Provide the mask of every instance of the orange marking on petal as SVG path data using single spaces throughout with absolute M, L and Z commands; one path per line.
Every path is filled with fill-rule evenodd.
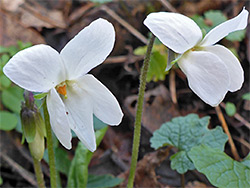
M 63 95 L 64 96 L 68 95 L 67 94 L 66 87 L 66 85 L 62 85 L 64 86 L 57 87 L 57 91 L 58 93 Z

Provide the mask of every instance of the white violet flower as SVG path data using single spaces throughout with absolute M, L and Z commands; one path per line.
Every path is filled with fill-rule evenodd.
M 164 12 L 150 13 L 144 21 L 144 23 L 155 36 L 158 37 L 161 42 L 176 53 L 180 54 L 180 58 L 178 60 L 178 64 L 182 71 L 186 74 L 190 88 L 205 102 L 212 106 L 217 106 L 223 99 L 228 91 L 234 92 L 240 89 L 244 80 L 244 74 L 240 63 L 230 50 L 221 45 L 213 45 L 217 42 L 228 35 L 229 33 L 246 28 L 248 19 L 248 11 L 243 8 L 242 12 L 234 18 L 224 22 L 214 28 L 202 39 L 202 34 L 201 30 L 193 20 L 183 15 L 176 13 Z
M 117 100 L 109 90 L 91 74 L 87 74 L 90 70 L 103 62 L 113 49 L 115 38 L 115 32 L 112 24 L 105 20 L 100 18 L 90 24 L 81 31 L 64 47 L 60 53 L 47 45 L 40 44 L 21 51 L 12 57 L 3 69 L 4 73 L 15 83 L 24 89 L 35 92 L 48 92 L 47 97 L 47 106 L 50 117 L 51 126 L 55 134 L 63 146 L 68 149 L 72 148 L 71 141 L 72 137 L 71 133 L 71 129 L 75 132 L 78 137 L 85 145 L 92 152 L 96 150 L 96 142 L 93 124 L 93 114 L 105 123 L 112 125 L 119 125 L 122 119 L 123 114 Z

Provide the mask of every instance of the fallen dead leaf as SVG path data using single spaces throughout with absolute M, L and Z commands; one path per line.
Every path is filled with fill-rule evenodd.
M 23 42 L 31 42 L 32 44 L 36 44 L 45 43 L 45 42 L 42 36 L 36 31 L 32 29 L 24 27 L 15 17 L 11 16 L 8 12 L 2 11 L 0 9 L 0 45 L 5 46 L 16 45 L 17 41 L 20 40 Z
M 171 120 L 172 118 L 180 115 L 176 109 L 174 105 L 171 100 L 170 95 L 168 91 L 164 85 L 161 85 L 156 88 L 145 93 L 145 98 L 143 110 L 142 121 L 142 125 L 151 133 L 160 128 L 161 125 L 166 122 Z M 132 115 L 133 116 L 135 116 L 136 111 L 136 107 L 137 95 L 132 95 L 134 96 L 130 96 L 125 99 L 125 106 Z
M 17 12 L 17 11 L 22 4 L 24 4 L 24 0 L 16 0 L 12 1 L 8 0 L 1 0 L 0 4 L 2 8 L 8 11 L 13 12 Z

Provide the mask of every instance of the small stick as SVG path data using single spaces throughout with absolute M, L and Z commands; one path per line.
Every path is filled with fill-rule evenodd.
M 135 63 L 136 61 L 140 61 L 144 59 L 144 56 L 136 56 L 132 55 L 131 57 L 128 57 L 128 55 L 125 55 L 121 56 L 117 56 L 109 57 L 103 62 L 107 64 L 118 63 Z
M 176 70 L 172 69 L 170 71 L 169 81 L 171 98 L 174 104 L 176 105 L 177 103 L 176 88 L 175 75 L 175 71 Z
M 105 5 L 104 5 L 100 8 L 112 17 L 117 21 L 124 27 L 132 34 L 142 42 L 147 45 L 148 41 L 147 38 L 146 38 L 131 25 L 123 19 L 112 10 Z
M 164 7 L 172 12 L 177 12 L 177 10 L 166 0 L 159 0 Z
M 185 188 L 185 174 L 181 174 L 181 187 L 184 188 Z
M 27 181 L 33 186 L 37 186 L 37 184 L 35 180 L 35 178 L 32 174 L 17 163 L 12 159 L 2 152 L 0 152 L 0 155 L 4 160 L 5 161 L 19 174 Z
M 224 130 L 228 137 L 230 146 L 231 146 L 231 151 L 235 159 L 235 160 L 239 161 L 240 159 L 239 155 L 236 148 L 230 133 L 226 122 L 222 112 L 219 106 L 216 106 L 215 108 L 217 115 L 219 119 L 222 124 L 222 126 Z
M 233 135 L 233 139 L 234 139 L 239 142 L 243 145 L 248 148 L 249 151 L 250 149 L 250 145 L 247 141 L 242 138 L 234 136 Z

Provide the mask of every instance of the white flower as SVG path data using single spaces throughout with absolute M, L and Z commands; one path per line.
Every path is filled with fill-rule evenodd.
M 91 69 L 102 63 L 113 49 L 115 38 L 115 32 L 111 23 L 103 19 L 98 19 L 78 33 L 59 53 L 48 45 L 37 45 L 24 50 L 16 54 L 7 64 L 2 71 L 15 83 L 24 89 L 35 92 L 48 92 L 47 99 L 47 106 L 50 117 L 50 123 L 55 134 L 63 146 L 70 150 L 71 146 L 71 129 L 75 132 L 78 137 L 90 151 L 95 151 L 96 147 L 96 143 L 93 125 L 93 114 L 105 123 L 112 125 L 117 125 L 121 122 L 123 115 L 117 100 L 109 90 L 91 74 L 87 74 Z
M 144 23 L 161 42 L 176 53 L 181 54 L 178 64 L 182 71 L 186 74 L 190 88 L 205 102 L 213 106 L 217 106 L 223 99 L 228 91 L 233 92 L 240 89 L 244 80 L 243 70 L 238 60 L 230 50 L 221 45 L 213 45 L 217 42 L 232 32 L 246 28 L 248 16 L 248 11 L 244 8 L 238 16 L 219 25 L 214 28 L 202 39 L 202 32 L 196 23 L 188 17 L 177 13 L 161 12 L 149 14 L 145 20 Z

